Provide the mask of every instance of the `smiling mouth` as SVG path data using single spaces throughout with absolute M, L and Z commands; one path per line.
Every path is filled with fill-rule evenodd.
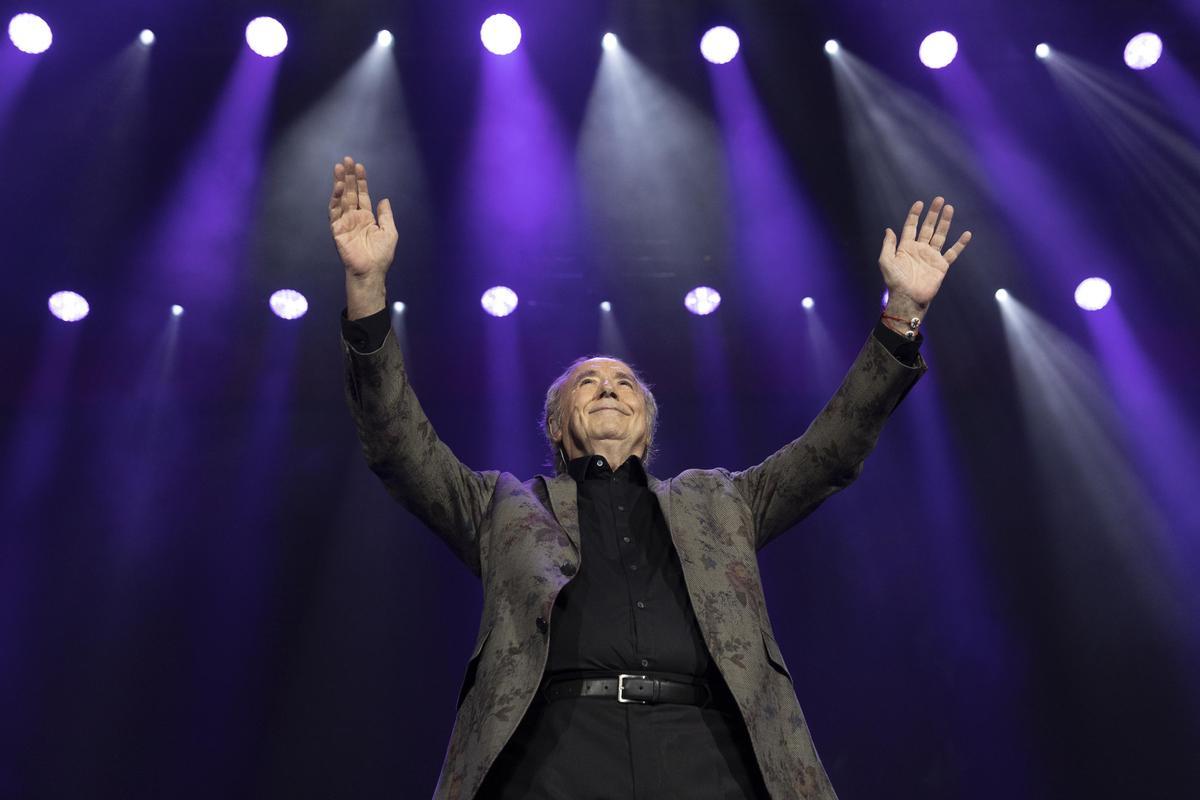
M 611 407 L 603 407 L 594 409 L 588 413 L 592 414 L 597 413 L 603 411 L 615 411 L 624 415 L 628 413 L 619 408 L 609 406 Z

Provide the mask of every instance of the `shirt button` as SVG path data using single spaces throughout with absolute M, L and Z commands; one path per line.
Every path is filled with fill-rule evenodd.
M 646 604 L 642 601 L 637 601 L 636 606 L 640 609 L 644 609 Z
M 601 467 L 604 465 L 604 461 L 602 459 L 598 459 L 594 462 L 597 467 Z
M 649 660 L 647 659 L 641 659 L 640 664 L 643 667 L 647 667 L 649 664 Z
M 635 571 L 638 569 L 638 565 L 637 564 L 633 564 L 629 566 L 631 570 Z
M 617 508 L 618 511 L 624 511 L 625 509 L 626 508 L 622 505 L 618 505 Z
M 624 536 L 623 539 L 623 541 L 627 543 L 631 542 L 631 538 L 628 536 Z
M 573 576 L 577 572 L 577 568 L 575 564 L 570 562 L 565 562 L 560 566 L 560 570 L 563 575 L 568 577 Z

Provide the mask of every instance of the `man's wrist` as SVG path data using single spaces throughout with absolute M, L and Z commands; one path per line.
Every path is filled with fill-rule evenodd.
M 347 316 L 351 321 L 370 316 L 386 308 L 386 284 L 385 279 L 382 275 L 359 278 L 347 273 L 346 278 Z
M 916 328 L 912 321 L 917 320 L 916 326 L 923 323 L 929 307 L 928 303 L 922 305 L 903 295 L 895 293 L 889 293 L 888 302 L 882 314 L 882 322 L 890 329 L 901 335 L 905 335 Z

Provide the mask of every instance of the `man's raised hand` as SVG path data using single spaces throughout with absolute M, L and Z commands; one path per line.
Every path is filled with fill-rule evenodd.
M 945 203 L 943 197 L 935 197 L 918 233 L 918 224 L 924 203 L 918 201 L 911 207 L 898 244 L 892 228 L 886 230 L 879 262 L 882 274 L 889 291 L 890 305 L 900 302 L 922 312 L 930 303 L 938 291 L 947 271 L 971 240 L 973 234 L 965 231 L 950 249 L 943 253 L 953 215 L 953 206 Z
M 398 238 L 389 199 L 384 198 L 377 206 L 378 219 L 372 211 L 365 167 L 348 156 L 334 166 L 334 183 L 329 205 L 330 228 L 336 246 L 347 272 L 347 279 L 362 281 L 382 281 L 393 259 Z

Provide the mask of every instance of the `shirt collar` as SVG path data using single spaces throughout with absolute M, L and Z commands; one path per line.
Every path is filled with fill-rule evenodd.
M 628 481 L 643 486 L 648 485 L 647 476 L 641 460 L 637 455 L 631 455 L 617 470 L 613 471 L 607 461 L 603 456 L 595 454 L 576 458 L 570 461 L 567 466 L 567 472 L 577 483 L 590 479 L 607 478 L 611 475 L 620 480 Z

